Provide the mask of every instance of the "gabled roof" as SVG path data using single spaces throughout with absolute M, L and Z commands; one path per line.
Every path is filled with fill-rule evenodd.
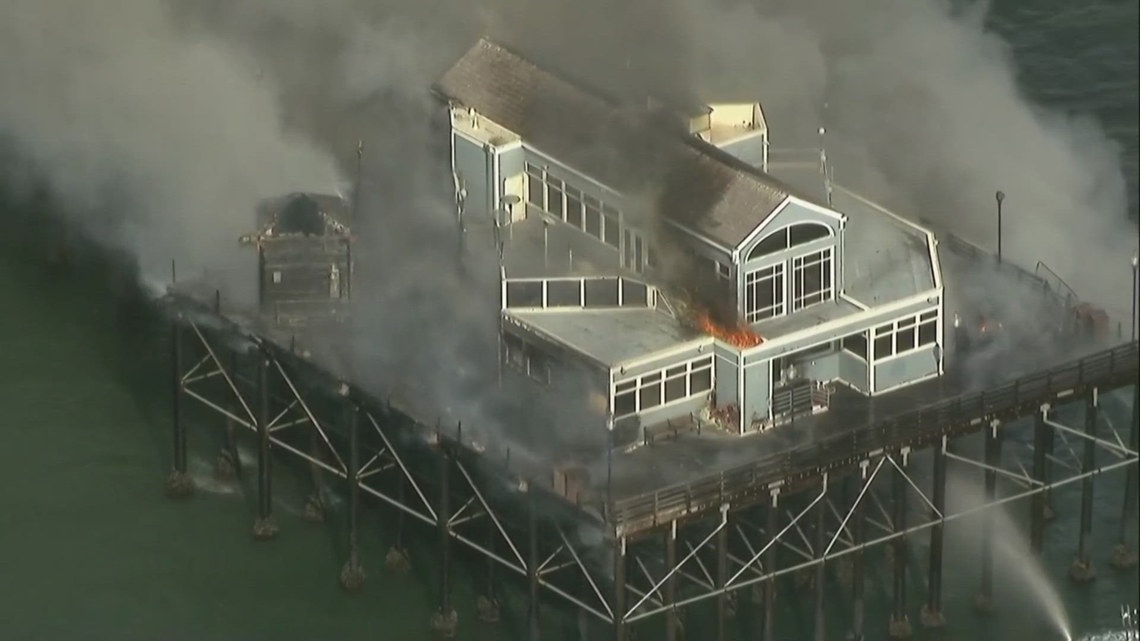
M 452 102 L 474 109 L 490 120 L 519 134 L 529 145 L 628 195 L 654 193 L 659 211 L 676 223 L 731 250 L 792 194 L 790 188 L 772 177 L 708 143 L 664 125 L 644 106 L 624 106 L 541 68 L 515 52 L 482 38 L 435 84 L 434 91 Z

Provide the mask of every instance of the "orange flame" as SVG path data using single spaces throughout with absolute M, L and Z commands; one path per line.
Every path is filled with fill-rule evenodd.
M 758 346 L 763 342 L 763 338 L 745 325 L 740 325 L 736 327 L 726 327 L 715 322 L 707 312 L 699 312 L 696 316 L 696 326 L 699 330 L 720 340 L 739 348 L 748 348 Z

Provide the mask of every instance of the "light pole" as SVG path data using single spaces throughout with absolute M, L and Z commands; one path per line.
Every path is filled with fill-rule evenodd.
M 1137 298 L 1140 291 L 1140 271 L 1137 270 L 1140 268 L 1140 256 L 1134 254 L 1131 261 L 1132 273 L 1132 281 L 1131 285 L 1132 293 L 1131 327 L 1130 340 L 1137 340 Z
M 1000 265 L 1002 262 L 1002 205 L 1005 198 L 1004 192 L 1000 190 L 995 192 L 995 196 L 997 207 L 997 260 Z

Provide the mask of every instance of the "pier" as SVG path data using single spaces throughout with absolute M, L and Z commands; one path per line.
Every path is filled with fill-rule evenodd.
M 395 568 L 414 562 L 400 544 L 405 530 L 434 531 L 438 541 L 438 611 L 429 624 L 443 637 L 453 634 L 461 619 L 450 598 L 455 545 L 486 559 L 478 616 L 486 622 L 499 619 L 496 585 L 503 570 L 523 581 L 530 602 L 531 638 L 539 638 L 538 611 L 543 592 L 561 599 L 610 628 L 614 640 L 628 639 L 630 629 L 656 620 L 669 640 L 682 638 L 685 610 L 705 604 L 715 607 L 717 640 L 729 638 L 727 621 L 748 600 L 761 614 L 766 639 L 774 639 L 777 587 L 785 576 L 815 588 L 816 640 L 840 633 L 862 636 L 864 553 L 889 547 L 891 559 L 906 559 L 907 540 L 929 536 L 928 594 L 921 604 L 907 603 L 906 563 L 893 562 L 891 636 L 906 639 L 914 625 L 953 625 L 942 608 L 943 528 L 947 522 L 1029 497 L 1030 545 L 1039 552 L 1053 488 L 1078 482 L 1082 488 L 1081 526 L 1070 574 L 1075 581 L 1089 581 L 1103 565 L 1127 567 L 1136 562 L 1136 485 L 1140 356 L 1136 341 L 1102 349 L 984 389 L 962 393 L 949 375 L 881 401 L 876 409 L 833 407 L 817 439 L 680 483 L 658 487 L 607 481 L 602 492 L 572 491 L 511 462 L 509 450 L 488 448 L 465 437 L 462 423 L 444 424 L 392 399 L 368 393 L 307 346 L 298 330 L 278 331 L 226 313 L 219 298 L 174 289 L 164 302 L 172 320 L 171 356 L 174 368 L 172 497 L 185 497 L 194 491 L 186 469 L 187 439 L 206 438 L 223 443 L 220 460 L 236 460 L 235 427 L 253 435 L 258 446 L 257 511 L 251 526 L 255 539 L 270 540 L 279 532 L 272 510 L 270 466 L 282 454 L 311 466 L 315 483 L 306 513 L 323 515 L 321 478 L 336 478 L 347 484 L 349 553 L 340 577 L 346 590 L 363 588 L 368 563 L 357 551 L 359 511 L 375 504 L 388 511 L 396 540 L 384 563 Z M 1088 548 L 1096 477 L 1109 474 L 1125 477 L 1129 487 L 1120 515 L 1120 545 L 1113 551 Z M 853 608 L 850 631 L 824 630 L 824 568 L 849 578 Z M 947 506 L 946 477 L 950 466 L 984 478 L 985 503 L 954 511 Z M 1128 389 L 1132 421 L 1120 431 L 1099 418 L 1106 396 Z M 1001 605 L 992 588 L 992 548 L 984 546 L 977 604 L 982 610 Z M 994 489 L 999 476 L 1023 489 L 1000 498 Z M 960 444 L 982 433 L 981 453 Z M 933 470 L 929 483 L 912 473 L 919 464 Z M 625 456 L 654 456 L 652 444 Z M 1065 463 L 1061 444 L 1078 462 Z M 915 520 L 914 504 L 928 517 Z

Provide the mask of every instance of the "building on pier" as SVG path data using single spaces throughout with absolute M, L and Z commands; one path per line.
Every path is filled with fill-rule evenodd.
M 939 376 L 943 371 L 943 274 L 933 234 L 830 181 L 824 153 L 806 162 L 778 162 L 760 103 L 675 107 L 656 99 L 632 106 L 583 88 L 484 38 L 469 50 L 434 86 L 446 103 L 461 234 L 491 229 L 476 251 L 499 252 L 503 383 L 534 393 L 559 395 L 561 380 L 587 378 L 596 399 L 598 425 L 607 419 L 621 442 L 636 441 L 663 424 L 711 424 L 737 434 L 761 431 L 793 417 L 827 410 L 836 384 L 871 397 Z

